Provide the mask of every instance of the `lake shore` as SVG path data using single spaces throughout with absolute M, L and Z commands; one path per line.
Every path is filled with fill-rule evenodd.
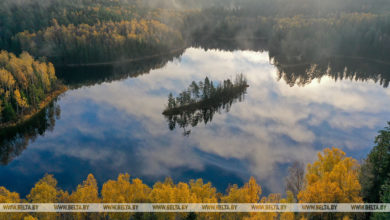
M 0 123 L 0 129 L 8 128 L 16 126 L 21 124 L 27 121 L 41 111 L 56 98 L 63 93 L 68 90 L 67 86 L 63 85 L 59 87 L 60 88 L 52 92 L 39 104 L 39 108 L 33 110 L 27 114 L 20 117 L 16 122 L 12 122 Z

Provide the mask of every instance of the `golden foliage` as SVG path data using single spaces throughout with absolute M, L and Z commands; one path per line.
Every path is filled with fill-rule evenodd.
M 15 84 L 15 80 L 12 74 L 8 71 L 4 69 L 0 69 L 0 83 L 4 89 L 6 89 L 10 90 Z
M 238 188 L 238 186 L 234 185 L 229 189 L 228 193 L 229 194 L 221 198 L 222 202 L 228 203 L 230 202 L 243 203 L 255 203 L 259 201 L 260 196 L 262 192 L 261 187 L 257 184 L 255 178 L 251 177 L 248 183 L 245 184 L 242 188 Z
M 312 164 L 308 164 L 305 179 L 306 185 L 302 191 L 298 195 L 299 203 L 362 203 L 363 201 L 360 195 L 361 187 L 358 179 L 360 168 L 358 162 L 354 159 L 350 157 L 346 157 L 344 152 L 342 150 L 335 148 L 330 149 L 326 148 L 322 153 L 318 153 L 318 159 Z M 341 218 L 348 219 L 348 216 L 343 216 L 343 213 L 339 213 L 335 214 L 331 213 L 328 215 L 319 213 L 311 214 L 312 215 L 316 215 L 326 219 Z
M 38 219 L 30 215 L 26 216 L 22 219 L 25 220 L 38 220 Z
M 31 189 L 30 193 L 27 197 L 28 201 L 32 203 L 58 203 L 58 199 L 57 180 L 51 175 L 46 174 L 44 177 L 35 184 L 34 188 Z M 56 213 L 35 213 L 35 216 L 39 219 L 52 219 L 59 215 Z
M 299 202 L 308 203 L 352 203 L 356 202 L 357 203 L 362 202 L 360 195 L 361 186 L 358 180 L 359 165 L 358 162 L 350 157 L 346 157 L 344 152 L 337 148 L 327 149 L 324 150 L 323 154 L 319 153 L 317 161 L 307 166 L 306 182 L 306 186 L 298 195 Z
M 86 24 L 72 25 L 74 24 L 64 25 L 54 25 L 36 33 L 30 33 L 26 31 L 18 33 L 16 38 L 19 40 L 22 48 L 37 56 L 55 57 L 60 56 L 67 59 L 71 62 L 86 62 L 102 60 L 106 61 L 112 59 L 127 55 L 133 57 L 145 55 L 143 51 L 147 51 L 151 48 L 159 49 L 158 48 L 174 46 L 176 47 L 183 42 L 182 36 L 180 32 L 156 20 L 150 19 L 133 19 L 128 21 L 124 20 L 115 22 L 110 21 L 97 23 L 92 25 Z M 51 45 L 51 49 L 46 49 L 47 45 Z M 59 56 L 58 52 L 62 53 Z
M 159 182 L 155 183 L 151 192 L 150 195 L 151 200 L 156 203 L 160 203 L 164 201 L 170 203 L 176 203 L 183 202 L 183 203 L 195 200 L 195 196 L 192 195 L 187 184 L 181 182 L 176 185 L 173 183 L 172 179 L 168 178 L 163 182 Z
M 27 195 L 27 198 L 30 202 L 35 203 L 55 203 L 58 201 L 57 196 L 57 181 L 53 176 L 53 175 L 46 174 L 44 177 L 35 184 L 34 188 L 32 188 L 29 195 Z
M 99 193 L 96 180 L 92 174 L 89 174 L 86 180 L 81 184 L 77 186 L 77 190 L 70 195 L 70 201 L 73 203 L 98 203 L 101 201 L 99 197 Z M 78 219 L 96 219 L 98 218 L 98 214 L 94 213 L 75 213 L 75 217 Z
M 131 203 L 144 202 L 148 201 L 148 197 L 151 190 L 147 185 L 143 184 L 140 179 L 133 179 L 131 184 L 130 181 L 130 174 L 120 174 L 119 175 L 116 181 L 112 180 L 107 181 L 103 186 L 102 191 L 102 196 L 103 202 L 120 203 Z
M 27 198 L 28 202 L 37 203 L 56 202 L 75 203 L 97 203 L 101 202 L 108 203 L 142 203 L 146 202 L 157 203 L 272 203 L 295 203 L 293 192 L 287 191 L 287 198 L 282 198 L 280 194 L 271 194 L 267 197 L 260 198 L 262 190 L 253 177 L 241 187 L 234 185 L 229 188 L 226 195 L 220 195 L 210 182 L 205 184 L 202 179 L 192 180 L 188 183 L 180 182 L 176 184 L 169 177 L 163 182 L 156 182 L 152 188 L 143 183 L 140 179 L 130 179 L 130 174 L 119 174 L 116 180 L 109 180 L 103 184 L 100 198 L 96 179 L 90 173 L 87 178 L 70 196 L 68 192 L 57 189 L 57 182 L 52 175 L 46 175 L 36 183 Z M 317 161 L 307 166 L 307 172 L 305 177 L 306 183 L 304 188 L 298 195 L 299 202 L 310 203 L 347 203 L 362 202 L 358 178 L 359 166 L 356 160 L 345 156 L 344 152 L 336 148 L 325 149 L 323 153 L 319 153 Z M 200 219 L 275 219 L 292 220 L 296 218 L 306 219 L 306 214 L 296 215 L 292 213 L 265 212 L 261 213 L 196 213 L 196 217 Z M 82 219 L 96 219 L 106 215 L 111 219 L 130 219 L 135 213 L 107 213 L 103 214 L 93 213 L 75 213 L 73 218 Z M 15 203 L 22 202 L 17 193 L 8 191 L 5 187 L 0 187 L 0 203 Z M 142 213 L 143 217 L 154 217 L 158 219 L 179 219 L 189 217 L 190 213 L 168 213 L 148 214 Z M 33 215 L 41 219 L 52 219 L 58 217 L 57 213 L 40 213 Z M 1 217 L 5 216 L 9 219 L 19 219 L 25 215 L 17 215 L 2 214 Z M 349 220 L 349 215 L 337 214 L 333 216 Z M 25 216 L 26 219 L 33 219 L 33 216 Z
M 25 113 L 31 113 L 33 110 L 38 108 L 40 103 L 48 93 L 52 92 L 53 88 L 56 83 L 57 79 L 55 75 L 55 70 L 53 64 L 49 63 L 41 62 L 34 60 L 32 56 L 26 52 L 22 52 L 19 57 L 15 56 L 13 53 L 9 53 L 6 51 L 0 51 L 0 98 L 2 106 L 0 106 L 0 110 L 4 110 L 3 106 L 8 106 L 8 112 L 11 111 L 16 112 L 16 116 L 22 115 Z M 0 122 L 6 122 L 16 119 L 4 118 L 0 118 Z M 0 116 L 4 116 L 1 113 Z
M 17 203 L 21 202 L 20 197 L 19 199 L 19 194 L 15 192 L 11 192 L 4 187 L 0 187 L 0 203 Z M 23 214 L 19 213 L 0 213 L 0 219 L 9 220 L 16 220 L 21 218 Z
M 100 201 L 98 194 L 98 189 L 96 180 L 92 174 L 89 174 L 87 178 L 82 184 L 78 185 L 77 190 L 71 194 L 70 198 L 72 202 L 77 203 L 89 202 L 90 203 L 99 203 Z
M 18 89 L 15 89 L 14 92 L 14 97 L 19 107 L 24 108 L 30 107 L 29 106 L 27 102 L 27 99 L 24 97 L 22 97 Z
M 102 193 L 102 201 L 105 203 L 132 203 L 149 202 L 149 194 L 151 190 L 147 185 L 143 184 L 140 179 L 133 179 L 131 184 L 130 181 L 130 174 L 119 174 L 117 180 L 110 180 L 105 183 L 102 188 L 101 195 Z M 127 219 L 133 214 L 129 213 L 109 213 L 109 216 L 114 219 Z

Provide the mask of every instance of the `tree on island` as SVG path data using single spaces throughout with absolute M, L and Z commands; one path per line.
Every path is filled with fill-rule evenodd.
M 204 81 L 201 81 L 197 83 L 193 81 L 188 88 L 188 89 L 180 93 L 175 99 L 171 92 L 168 97 L 168 103 L 167 108 L 163 111 L 163 115 L 167 118 L 170 130 L 174 130 L 177 125 L 184 129 L 184 135 L 188 135 L 191 133 L 185 129 L 190 125 L 193 127 L 197 126 L 199 122 L 203 122 L 206 124 L 211 121 L 215 112 L 220 112 L 223 108 L 228 112 L 233 102 L 237 100 L 242 101 L 246 92 L 248 86 L 247 81 L 242 74 L 238 74 L 233 82 L 229 79 L 225 80 L 216 86 L 214 84 L 207 76 Z

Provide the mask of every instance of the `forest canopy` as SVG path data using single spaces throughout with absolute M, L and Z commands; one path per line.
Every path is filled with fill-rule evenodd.
M 36 55 L 43 56 L 51 58 L 55 61 L 63 63 L 80 63 L 116 60 L 122 57 L 127 58 L 131 58 L 149 55 L 162 51 L 167 51 L 175 46 L 180 47 L 180 43 L 182 39 L 180 32 L 174 30 L 158 21 L 141 19 L 139 20 L 134 19 L 129 21 L 98 23 L 94 25 L 83 24 L 76 26 L 72 24 L 65 26 L 61 26 L 54 20 L 54 25 L 44 30 L 33 33 L 26 32 L 19 33 L 16 37 L 19 41 L 23 50 L 27 50 Z
M 0 121 L 3 123 L 14 122 L 26 115 L 41 108 L 41 105 L 44 100 L 54 92 L 62 88 L 62 86 L 57 79 L 54 67 L 52 63 L 43 61 L 36 60 L 26 52 L 21 53 L 19 57 L 11 53 L 2 50 L 0 53 Z
M 150 57 L 191 46 L 198 46 L 206 48 L 220 48 L 221 42 L 227 42 L 229 50 L 241 48 L 269 51 L 269 57 L 278 70 L 278 77 L 284 79 L 290 85 L 304 85 L 327 74 L 335 79 L 346 78 L 363 80 L 372 79 L 387 87 L 389 83 L 390 35 L 390 0 L 216 0 L 144 0 L 1 0 L 0 8 L 0 125 L 13 125 L 23 118 L 37 112 L 55 96 L 65 89 L 57 78 L 54 64 L 90 64 Z M 361 167 L 355 159 L 348 157 L 339 149 L 325 149 L 312 164 L 308 164 L 301 188 L 295 192 L 286 192 L 286 199 L 275 193 L 261 199 L 262 190 L 253 177 L 243 186 L 233 185 L 224 193 L 218 193 L 211 183 L 204 183 L 202 179 L 176 183 L 170 179 L 156 183 L 152 188 L 138 179 L 130 179 L 129 174 L 120 174 L 116 180 L 108 180 L 99 191 L 96 179 L 92 174 L 71 193 L 59 188 L 53 176 L 47 175 L 37 182 L 25 199 L 21 199 L 19 194 L 0 186 L 0 202 L 296 202 L 390 202 L 390 127 L 385 127 L 377 136 L 374 147 Z M 201 82 L 193 82 L 188 88 L 174 98 L 172 94 L 168 97 L 168 105 L 163 114 L 168 120 L 169 128 L 195 126 L 200 122 L 206 123 L 212 120 L 214 113 L 224 109 L 228 111 L 233 102 L 243 98 L 247 87 L 246 80 L 240 75 L 234 83 L 229 79 L 216 85 L 208 78 Z M 25 129 L 28 136 L 21 139 L 12 134 L 0 142 L 6 147 L 2 149 L 1 162 L 6 164 L 19 152 L 39 133 L 54 126 L 56 109 L 49 106 L 49 110 L 43 113 L 45 120 L 43 126 L 29 126 Z M 266 213 L 250 214 L 236 213 L 231 218 L 246 218 L 250 219 L 275 218 L 292 219 L 294 214 Z M 373 60 L 374 69 L 362 62 L 357 66 L 335 61 L 335 57 L 359 60 Z M 169 213 L 143 217 L 170 218 L 181 218 L 192 217 L 185 214 Z M 67 218 L 91 219 L 99 218 L 98 214 L 78 214 Z M 131 218 L 131 213 L 119 214 L 104 214 L 103 218 Z M 197 214 L 204 218 L 229 218 L 227 214 Z M 47 219 L 61 217 L 57 214 L 40 213 L 33 217 Z M 9 215 L 2 213 L 0 217 L 19 219 L 26 216 L 22 213 Z M 389 217 L 379 214 L 375 215 L 379 219 Z M 383 65 L 379 69 L 377 62 Z
M 155 53 L 186 46 L 205 46 L 211 41 L 231 40 L 231 44 L 249 45 L 265 44 L 270 56 L 284 62 L 301 61 L 325 56 L 342 55 L 366 57 L 384 60 L 389 58 L 390 21 L 389 16 L 390 2 L 383 0 L 345 0 L 341 1 L 295 0 L 290 1 L 276 0 L 214 0 L 210 1 L 180 0 L 171 1 L 153 0 L 142 1 L 134 0 L 69 0 L 37 0 L 23 1 L 3 0 L 0 5 L 0 48 L 16 53 L 26 50 L 35 57 L 48 56 L 50 61 L 57 63 L 86 63 L 120 59 Z

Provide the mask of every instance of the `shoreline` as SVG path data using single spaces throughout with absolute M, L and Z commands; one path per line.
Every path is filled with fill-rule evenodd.
M 11 122 L 1 123 L 0 125 L 0 129 L 4 129 L 8 128 L 15 127 L 27 121 L 43 110 L 48 105 L 56 98 L 68 90 L 68 87 L 64 85 L 63 84 L 60 88 L 52 92 L 39 104 L 39 108 L 35 109 L 29 113 L 21 117 L 15 122 Z
M 99 62 L 83 63 L 77 64 L 73 63 L 67 64 L 61 64 L 57 66 L 61 67 L 79 67 L 98 66 L 113 65 L 118 64 L 135 62 L 145 60 L 156 58 L 167 55 L 173 54 L 179 52 L 188 48 L 188 46 L 184 46 L 186 47 L 182 47 L 170 50 L 166 52 L 155 54 L 150 55 L 142 56 L 120 60 L 103 62 Z

